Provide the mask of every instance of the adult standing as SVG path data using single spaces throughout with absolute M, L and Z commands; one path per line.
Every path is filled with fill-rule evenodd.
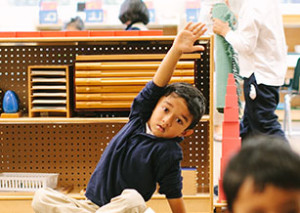
M 224 37 L 238 53 L 239 57 L 240 74 L 244 79 L 244 90 L 245 106 L 243 118 L 241 124 L 240 135 L 243 139 L 250 135 L 261 133 L 264 134 L 285 136 L 277 117 L 275 111 L 279 101 L 279 87 L 283 84 L 287 68 L 286 58 L 287 53 L 279 2 L 278 0 L 242 0 L 235 0 L 241 2 L 241 6 L 238 18 L 238 28 L 234 31 L 230 29 L 229 24 L 218 19 L 214 19 L 213 29 L 214 33 L 218 34 Z

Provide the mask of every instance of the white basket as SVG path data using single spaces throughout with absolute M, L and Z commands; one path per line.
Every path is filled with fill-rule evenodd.
M 45 188 L 48 187 L 52 188 L 56 188 L 57 184 L 58 176 L 60 174 L 52 173 L 0 173 L 0 191 L 35 191 L 41 188 Z

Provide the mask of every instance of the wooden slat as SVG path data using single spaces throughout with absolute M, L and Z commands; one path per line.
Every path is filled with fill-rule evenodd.
M 76 85 L 144 85 L 148 82 L 152 80 L 152 78 L 141 78 L 137 77 L 135 78 L 76 78 L 75 81 Z M 192 77 L 173 77 L 170 82 L 170 83 L 177 82 L 181 82 L 194 83 L 194 78 Z
M 132 100 L 136 97 L 137 93 L 104 93 L 100 94 L 76 94 L 76 101 L 113 101 L 134 101 Z
M 0 123 L 5 124 L 3 123 L 10 124 L 23 124 L 34 123 L 32 124 L 41 123 L 48 123 L 46 124 L 53 123 L 65 123 L 69 124 L 71 123 L 75 124 L 86 123 L 92 124 L 90 123 L 125 123 L 128 121 L 128 117 L 107 117 L 103 118 L 95 117 L 72 117 L 68 118 L 58 117 L 35 117 L 31 118 L 25 117 L 22 117 L 18 118 L 9 118 L 1 119 L 0 117 Z M 1 192 L 0 194 L 0 201 L 1 199 Z
M 34 112 L 67 112 L 67 109 L 48 109 L 50 108 L 46 109 L 38 109 L 32 108 L 31 111 Z
M 76 86 L 76 93 L 99 93 L 116 92 L 120 93 L 129 92 L 137 92 L 141 91 L 141 89 L 145 86 L 143 85 L 141 86 Z
M 130 108 L 132 101 L 103 101 L 85 102 L 80 101 L 76 102 L 76 108 L 87 108 L 85 109 L 92 108 Z
M 86 70 L 84 71 L 76 71 L 75 73 L 75 77 L 83 78 L 84 77 L 153 77 L 156 71 L 157 70 L 112 70 L 106 71 L 108 70 L 103 71 L 93 70 L 94 71 Z M 194 70 L 192 69 L 187 69 L 185 70 L 175 70 L 173 76 L 193 76 L 194 74 Z
M 165 54 L 124 54 L 122 55 L 77 55 L 76 57 L 76 61 L 96 60 L 110 60 L 115 61 L 115 60 L 119 61 L 130 60 L 161 60 L 164 58 Z M 201 54 L 197 53 L 193 53 L 195 54 L 183 54 L 180 59 L 199 59 L 201 58 Z
M 125 61 L 127 62 L 76 62 L 75 65 L 75 70 L 99 70 L 110 69 L 119 70 L 123 69 L 128 70 L 128 69 L 133 70 L 144 70 L 148 69 L 153 70 L 157 70 L 161 62 L 162 61 L 154 61 L 156 62 L 150 61 L 141 61 L 135 62 L 129 61 L 131 62 Z M 179 61 L 176 66 L 176 69 L 192 69 L 194 66 L 194 61 Z
M 106 117 L 102 118 L 96 117 L 72 117 L 68 118 L 58 117 L 35 117 L 31 118 L 27 117 L 22 117 L 18 118 L 0 118 L 0 123 L 3 124 L 27 124 L 34 123 L 32 124 L 41 123 L 48 123 L 46 124 L 55 123 L 66 123 L 68 124 L 73 123 L 75 124 L 84 123 L 125 123 L 128 121 L 128 117 Z M 208 115 L 204 115 L 201 120 L 204 121 L 209 121 L 210 119 Z M 1 199 L 1 194 L 0 196 L 0 201 Z

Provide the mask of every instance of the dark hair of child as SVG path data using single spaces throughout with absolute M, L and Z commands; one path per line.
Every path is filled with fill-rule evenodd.
M 289 190 L 300 189 L 300 155 L 293 151 L 289 145 L 285 142 L 283 138 L 276 136 L 259 135 L 259 136 L 249 138 L 243 142 L 243 145 L 239 153 L 230 160 L 224 174 L 223 182 L 223 186 L 227 201 L 228 206 L 228 210 L 232 211 L 233 204 L 237 197 L 240 188 L 247 178 L 252 178 L 254 182 L 256 192 L 263 192 L 266 185 L 270 184 L 276 187 Z
M 148 24 L 149 20 L 149 12 L 147 7 L 143 1 L 139 0 L 125 0 L 122 4 L 120 8 L 119 16 L 119 20 L 124 24 L 129 21 L 132 23 L 142 22 L 143 23 L 146 25 Z

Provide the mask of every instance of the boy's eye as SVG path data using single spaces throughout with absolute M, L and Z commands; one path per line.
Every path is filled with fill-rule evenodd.
M 182 125 L 183 123 L 183 121 L 182 120 L 178 118 L 176 121 L 178 123 Z
M 168 108 L 164 107 L 163 106 L 163 111 L 166 112 L 170 111 L 169 110 Z

